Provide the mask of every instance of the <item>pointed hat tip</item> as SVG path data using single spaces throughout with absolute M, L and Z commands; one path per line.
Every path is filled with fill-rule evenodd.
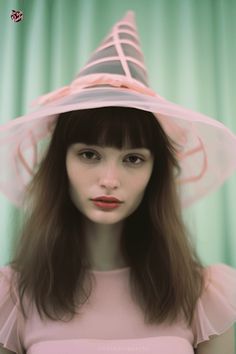
M 135 24 L 135 15 L 134 11 L 130 10 L 128 10 L 125 14 L 125 15 L 122 20 L 125 21 L 130 22 L 134 24 Z

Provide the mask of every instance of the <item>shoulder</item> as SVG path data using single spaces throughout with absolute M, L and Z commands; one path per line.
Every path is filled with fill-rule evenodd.
M 194 337 L 194 348 L 198 349 L 198 354 L 208 353 L 202 350 L 211 350 L 213 349 L 204 349 L 214 346 L 221 345 L 217 343 L 223 343 L 228 340 L 229 344 L 230 342 L 229 338 L 233 336 L 233 326 L 236 321 L 236 269 L 223 263 L 219 263 L 208 266 L 204 270 L 204 279 L 205 283 L 203 291 L 197 302 L 192 325 L 192 329 Z M 224 350 L 224 354 L 229 354 Z M 209 354 L 213 352 L 209 351 Z
M 14 293 L 14 297 L 15 301 L 17 301 L 16 286 L 16 282 L 15 284 L 16 279 L 16 277 L 15 279 L 16 274 L 9 264 L 5 266 L 1 267 L 0 268 L 0 296 L 1 298 L 6 297 L 6 296 L 11 290 L 11 294 Z
M 223 333 L 219 335 L 213 335 L 210 339 L 209 341 L 206 341 L 199 344 L 196 350 L 196 354 L 223 354 L 221 353 L 228 354 L 234 354 L 235 352 L 234 328 L 232 325 L 228 330 Z
M 24 351 L 21 342 L 19 331 L 21 322 L 20 323 L 21 315 L 18 308 L 18 298 L 16 288 L 14 284 L 14 280 L 11 276 L 15 273 L 10 266 L 0 267 L 0 354 L 14 353 L 23 354 Z M 13 288 L 12 285 L 12 278 L 13 280 Z
M 12 274 L 13 271 L 10 265 L 4 265 L 6 266 L 1 266 L 0 269 L 0 279 L 7 278 L 9 278 Z
M 5 292 L 5 290 L 10 290 L 8 289 L 11 283 L 14 273 L 14 272 L 10 266 L 11 265 L 8 265 L 0 267 L 0 294 L 2 295 L 3 292 Z

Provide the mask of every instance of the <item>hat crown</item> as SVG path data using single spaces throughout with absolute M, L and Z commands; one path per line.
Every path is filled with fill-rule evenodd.
M 87 81 L 88 86 L 119 86 L 128 87 L 132 84 L 148 87 L 148 77 L 144 61 L 144 57 L 140 47 L 140 43 L 135 20 L 135 16 L 132 11 L 128 11 L 123 18 L 114 25 L 109 33 L 101 43 L 99 47 L 95 50 L 83 68 L 82 68 L 74 81 Z M 120 84 L 116 85 L 118 81 Z

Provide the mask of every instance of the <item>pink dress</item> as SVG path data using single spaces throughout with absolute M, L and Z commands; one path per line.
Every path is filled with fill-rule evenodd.
M 193 324 L 190 328 L 181 317 L 171 326 L 164 323 L 160 325 L 145 325 L 143 315 L 140 309 L 131 299 L 129 284 L 129 267 L 119 269 L 111 271 L 93 271 L 96 281 L 95 287 L 89 299 L 82 307 L 80 317 L 75 316 L 70 322 L 54 321 L 49 320 L 41 321 L 34 305 L 27 321 L 19 310 L 18 297 L 14 302 L 9 293 L 9 278 L 12 271 L 9 266 L 0 268 L 0 342 L 6 348 L 19 354 L 25 353 L 30 354 L 112 354 L 155 354 L 159 353 L 172 354 L 192 354 L 199 343 L 209 340 L 211 335 L 218 335 L 224 332 L 232 326 L 236 320 L 236 269 L 222 263 L 205 267 L 205 277 L 206 287 L 203 294 L 198 300 L 194 316 Z

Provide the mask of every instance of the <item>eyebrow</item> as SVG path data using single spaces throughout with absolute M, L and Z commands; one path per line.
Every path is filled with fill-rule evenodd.
M 89 148 L 104 149 L 104 147 L 97 145 L 92 145 L 84 143 L 76 143 L 76 145 L 81 145 Z M 150 150 L 149 150 L 146 148 L 131 148 L 129 149 L 123 149 L 126 151 L 133 151 L 135 150 L 145 152 L 143 153 L 151 154 Z

